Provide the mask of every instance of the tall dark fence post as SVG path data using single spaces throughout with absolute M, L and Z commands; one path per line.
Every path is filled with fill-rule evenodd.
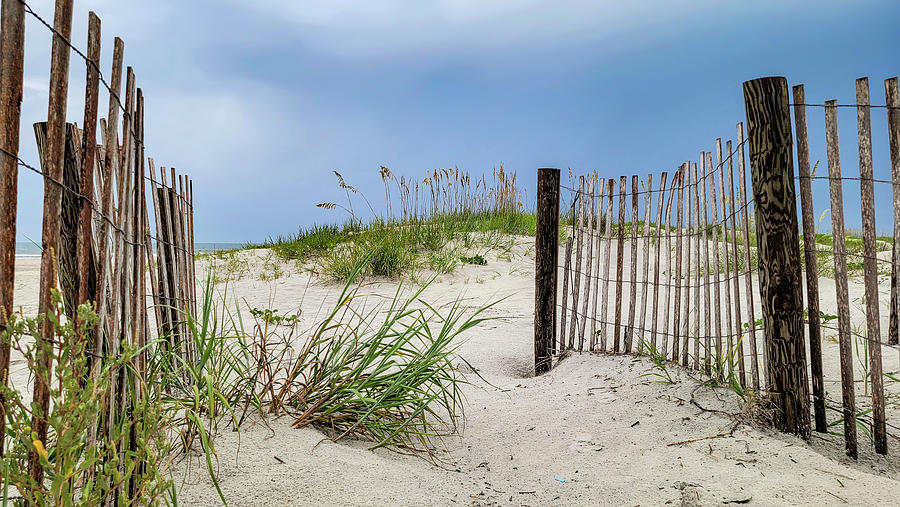
M 43 315 L 54 310 L 50 291 L 56 286 L 57 266 L 55 257 L 59 251 L 59 236 L 61 219 L 62 189 L 58 183 L 63 181 L 66 143 L 66 109 L 68 86 L 70 48 L 66 42 L 70 40 L 73 11 L 73 0 L 57 0 L 54 17 L 54 37 L 52 41 L 48 115 L 47 140 L 43 206 L 42 241 L 43 252 L 41 256 L 38 313 Z M 33 389 L 32 422 L 33 439 L 46 442 L 49 424 L 50 388 L 45 378 L 36 375 Z M 52 341 L 55 335 L 51 319 L 42 320 L 40 338 L 49 348 L 41 348 L 36 363 L 46 371 L 51 371 L 52 359 Z M 28 454 L 28 470 L 33 480 L 38 484 L 42 483 L 44 472 L 39 453 L 31 449 Z
M 535 245 L 535 301 L 534 334 L 535 374 L 539 375 L 547 372 L 551 369 L 552 352 L 556 337 L 556 319 L 559 223 L 559 203 L 560 173 L 559 169 L 541 168 L 538 172 Z
M 0 271 L 0 329 L 5 325 L 8 318 L 13 313 L 15 248 L 17 205 L 17 189 L 18 167 L 16 158 L 19 152 L 20 118 L 23 83 L 25 17 L 24 4 L 13 1 L 3 1 L 0 5 L 0 149 L 0 202 L 0 265 L 5 266 Z M 9 371 L 10 343 L 0 343 L 0 380 L 5 386 Z M 4 401 L 0 396 L 0 436 L 5 435 L 6 410 Z M 0 438 L 0 456 L 4 455 L 4 438 Z
M 782 431 L 794 433 L 807 440 L 810 436 L 809 395 L 803 326 L 803 312 L 799 239 L 792 151 L 792 137 L 787 80 L 782 77 L 768 77 L 745 82 L 743 87 L 748 125 L 752 185 L 756 208 L 760 285 L 764 330 L 768 355 L 767 380 L 774 407 L 774 423 Z

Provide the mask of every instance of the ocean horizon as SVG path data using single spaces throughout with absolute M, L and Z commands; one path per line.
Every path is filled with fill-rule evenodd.
M 206 253 L 241 248 L 245 243 L 225 242 L 197 242 L 195 245 L 195 253 Z M 16 257 L 37 257 L 41 255 L 42 250 L 41 246 L 32 242 L 16 242 Z

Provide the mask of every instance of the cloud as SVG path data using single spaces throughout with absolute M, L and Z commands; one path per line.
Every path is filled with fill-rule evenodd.
M 388 52 L 455 51 L 480 51 L 504 48 L 513 45 L 544 45 L 605 38 L 642 27 L 648 38 L 654 36 L 653 26 L 675 20 L 713 3 L 709 0 L 701 0 L 688 3 L 658 0 L 640 2 L 561 0 L 492 0 L 443 0 L 358 2 L 353 0 L 317 0 L 302 2 L 290 0 L 260 0 L 250 3 L 239 0 L 229 0 L 261 15 L 291 23 L 297 27 L 297 36 L 318 47 L 349 56 L 372 56 Z

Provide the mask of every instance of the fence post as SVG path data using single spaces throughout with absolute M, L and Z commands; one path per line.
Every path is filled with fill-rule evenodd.
M 756 204 L 757 231 L 760 273 L 759 278 L 764 330 L 768 355 L 767 382 L 775 410 L 774 425 L 782 431 L 794 433 L 807 440 L 810 436 L 809 393 L 803 327 L 803 312 L 799 239 L 793 164 L 791 122 L 787 81 L 784 77 L 770 77 L 744 82 L 743 87 L 748 124 L 749 146 L 753 193 Z
M 0 326 L 5 326 L 6 320 L 13 311 L 14 283 L 15 269 L 11 268 L 15 265 L 15 240 L 16 232 L 18 167 L 16 157 L 18 156 L 23 79 L 25 21 L 24 6 L 21 2 L 3 1 L 0 28 L 0 149 L 5 151 L 0 153 L 0 265 L 5 266 L 0 272 Z M 0 343 L 0 380 L 5 386 L 9 368 L 10 348 L 9 343 Z M 6 408 L 0 397 L 0 435 L 5 435 Z M 4 455 L 4 438 L 0 438 L 0 456 Z
M 560 169 L 542 168 L 538 170 L 535 247 L 535 303 L 534 332 L 535 376 L 548 372 L 551 367 L 553 345 L 556 338 L 556 317 L 559 226 L 559 201 Z
M 62 189 L 59 185 L 63 180 L 63 169 L 66 145 L 66 106 L 68 87 L 70 47 L 65 43 L 70 39 L 73 11 L 73 0 L 57 0 L 55 9 L 49 94 L 46 160 L 44 186 L 41 259 L 38 312 L 46 315 L 54 310 L 50 289 L 56 288 L 57 261 L 54 257 L 59 252 L 60 212 L 62 200 Z M 46 443 L 49 424 L 50 388 L 45 378 L 34 376 L 32 430 L 36 439 Z M 36 362 L 45 372 L 50 372 L 53 358 L 52 341 L 55 335 L 51 320 L 47 318 L 42 321 L 40 339 L 43 343 Z M 44 469 L 40 462 L 40 456 L 34 449 L 28 452 L 28 470 L 35 483 L 42 484 Z

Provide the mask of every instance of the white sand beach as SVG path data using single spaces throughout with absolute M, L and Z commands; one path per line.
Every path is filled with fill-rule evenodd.
M 444 439 L 437 466 L 422 458 L 385 450 L 368 451 L 366 442 L 346 440 L 331 442 L 316 428 L 291 429 L 289 418 L 247 421 L 239 433 L 223 429 L 216 437 L 217 468 L 222 488 L 231 505 L 712 505 L 731 504 L 770 505 L 890 505 L 900 498 L 900 469 L 894 457 L 900 454 L 897 438 L 889 438 L 890 456 L 878 457 L 862 431 L 858 462 L 845 458 L 841 436 L 814 434 L 809 442 L 757 426 L 744 416 L 733 391 L 709 388 L 671 366 L 676 385 L 656 383 L 653 366 L 646 358 L 575 353 L 562 360 L 549 374 L 533 378 L 533 239 L 519 237 L 511 259 L 487 255 L 487 266 L 465 265 L 433 282 L 424 295 L 429 302 L 441 304 L 459 299 L 471 309 L 500 299 L 487 313 L 494 319 L 464 334 L 460 353 L 481 375 L 467 374 L 464 426 L 459 436 Z M 301 312 L 301 328 L 312 325 L 325 304 L 335 298 L 342 286 L 321 279 L 263 250 L 237 252 L 248 268 L 228 284 L 228 290 L 244 307 L 277 308 L 283 313 Z M 172 472 L 181 489 L 179 501 L 186 505 L 216 505 L 219 499 L 200 457 L 174 463 Z M 38 258 L 18 258 L 16 266 L 16 301 L 28 314 L 36 312 Z M 823 341 L 826 385 L 832 400 L 839 404 L 838 348 L 828 331 Z M 391 296 L 398 283 L 377 280 L 366 287 L 365 293 Z M 896 386 L 888 381 L 888 422 L 897 421 Z M 885 371 L 898 371 L 897 351 L 884 348 Z M 276 263 L 283 272 L 277 279 L 261 280 L 259 275 Z M 23 364 L 13 357 L 12 376 L 27 374 Z M 833 282 L 822 278 L 822 295 L 833 292 Z M 861 284 L 851 283 L 852 299 L 862 293 Z M 835 302 L 823 296 L 822 307 L 826 312 Z M 828 421 L 836 421 L 840 414 L 828 413 Z M 460 371 L 469 371 L 460 359 Z

